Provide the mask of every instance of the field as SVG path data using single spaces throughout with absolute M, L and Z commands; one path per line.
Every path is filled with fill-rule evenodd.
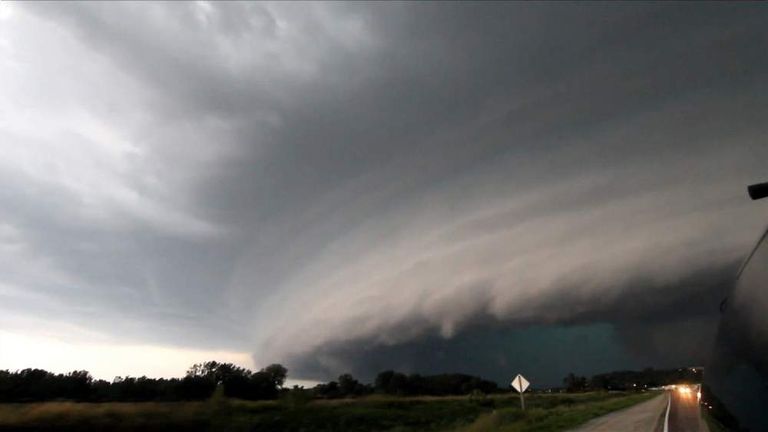
M 352 431 L 357 432 L 378 431 L 401 432 L 432 431 L 436 432 L 527 431 L 543 432 L 564 430 L 606 413 L 629 406 L 654 396 L 654 393 L 583 393 L 579 394 L 551 394 L 529 395 L 526 400 L 526 411 L 520 411 L 518 396 L 502 395 L 483 397 L 412 397 L 406 398 L 373 396 L 357 399 L 318 401 L 291 400 L 252 402 L 215 397 L 207 402 L 78 403 L 70 402 L 53 402 L 0 405 L 0 431 L 15 430 L 41 431 L 62 430 L 166 431 L 171 430 L 200 431 L 267 431 L 271 432 L 292 431 Z

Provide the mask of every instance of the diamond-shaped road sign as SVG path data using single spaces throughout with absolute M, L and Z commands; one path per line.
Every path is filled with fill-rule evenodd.
M 522 393 L 526 391 L 530 384 L 528 380 L 525 379 L 522 375 L 518 374 L 512 381 L 511 383 L 512 387 L 516 389 L 519 393 Z

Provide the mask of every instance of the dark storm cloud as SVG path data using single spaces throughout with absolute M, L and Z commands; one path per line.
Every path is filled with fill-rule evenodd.
M 321 347 L 310 357 L 301 358 L 296 366 L 313 378 L 324 379 L 342 369 L 371 380 L 380 371 L 392 368 L 407 372 L 431 371 L 448 372 L 459 370 L 482 375 L 503 383 L 510 377 L 521 371 L 539 385 L 560 385 L 560 378 L 571 372 L 590 375 L 609 370 L 649 367 L 675 367 L 688 364 L 701 365 L 708 361 L 718 322 L 718 305 L 725 297 L 738 267 L 738 262 L 695 271 L 685 279 L 662 285 L 649 280 L 639 280 L 626 284 L 619 295 L 606 298 L 578 296 L 575 289 L 565 290 L 556 298 L 541 299 L 543 304 L 528 304 L 536 312 L 524 320 L 516 319 L 500 320 L 483 313 L 476 316 L 449 339 L 430 333 L 396 345 L 379 344 L 364 340 L 346 341 Z M 402 323 L 404 330 L 415 323 Z
M 706 329 L 713 321 L 712 307 L 762 221 L 743 198 L 743 185 L 764 175 L 767 59 L 764 5 L 494 3 L 345 4 L 180 3 L 42 4 L 19 6 L 19 25 L 2 36 L 30 52 L 51 52 L 50 58 L 15 53 L 18 88 L 44 78 L 53 82 L 28 104 L 36 115 L 84 111 L 36 132 L 20 114 L 0 126 L 3 139 L 33 150 L 16 151 L 0 171 L 8 237 L 25 246 L 7 251 L 20 265 L 2 282 L 56 299 L 44 312 L 83 325 L 94 324 L 142 341 L 254 350 L 257 362 L 282 361 L 308 377 L 353 370 L 370 375 L 370 355 L 421 370 L 430 366 L 412 359 L 436 343 L 450 356 L 470 338 L 502 339 L 528 325 L 578 326 L 619 335 L 601 338 L 599 344 L 622 344 L 645 363 L 699 360 L 694 347 L 667 357 L 653 336 L 671 329 Z M 42 306 L 18 294 L 19 288 L 10 291 L 17 313 L 42 314 Z M 62 139 L 76 158 L 49 143 L 62 128 L 75 130 Z M 478 361 L 467 367 L 480 374 L 492 365 Z M 61 169 L 50 171 L 42 167 L 60 157 Z M 21 101 L 22 89 L 7 100 Z

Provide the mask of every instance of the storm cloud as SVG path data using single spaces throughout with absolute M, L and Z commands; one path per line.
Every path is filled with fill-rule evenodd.
M 745 199 L 744 185 L 765 178 L 768 70 L 765 4 L 374 3 L 194 3 L 45 3 L 0 5 L 0 186 L 0 325 L 14 333 L 53 332 L 58 337 L 252 353 L 255 365 L 282 361 L 294 377 L 324 379 L 349 370 L 367 378 L 382 368 L 467 371 L 500 379 L 537 359 L 552 368 L 535 373 L 550 383 L 568 368 L 587 373 L 603 368 L 704 362 L 717 318 L 717 308 L 742 258 L 763 227 L 765 206 Z M 570 363 L 554 363 L 553 339 L 574 352 Z

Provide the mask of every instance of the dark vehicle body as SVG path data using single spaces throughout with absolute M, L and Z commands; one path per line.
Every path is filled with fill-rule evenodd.
M 768 229 L 759 239 L 742 266 L 730 293 L 721 305 L 722 315 L 712 359 L 705 373 L 704 402 L 711 406 L 710 411 L 716 419 L 729 429 L 736 431 L 768 431 Z M 754 199 L 762 198 L 768 195 L 768 183 L 749 187 L 750 196 Z

